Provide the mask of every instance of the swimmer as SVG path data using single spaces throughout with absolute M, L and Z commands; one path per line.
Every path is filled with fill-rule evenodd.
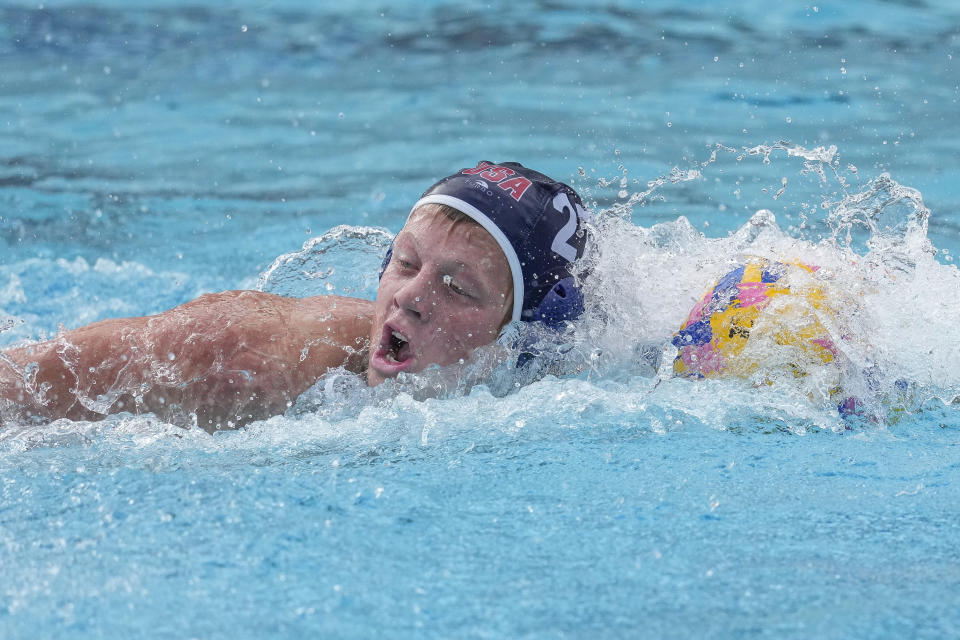
M 418 373 L 432 365 L 448 365 L 469 357 L 475 349 L 494 342 L 509 322 L 539 322 L 557 328 L 581 314 L 584 302 L 570 266 L 583 255 L 586 242 L 583 202 L 572 188 L 514 162 L 495 164 L 485 161 L 436 182 L 415 204 L 384 260 L 376 301 L 328 295 L 297 299 L 256 291 L 233 291 L 206 295 L 155 316 L 106 320 L 59 334 L 52 340 L 0 351 L 0 410 L 31 420 L 96 420 L 114 412 L 153 413 L 168 421 L 195 423 L 210 431 L 241 426 L 250 421 L 280 414 L 329 370 L 341 367 L 364 376 L 371 387 L 404 373 Z

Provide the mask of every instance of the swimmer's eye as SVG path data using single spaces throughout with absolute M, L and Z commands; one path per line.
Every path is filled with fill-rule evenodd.
M 461 296 L 472 298 L 471 294 L 461 287 L 455 282 L 453 281 L 452 277 L 448 275 L 444 275 L 443 280 L 444 284 L 448 287 L 455 293 Z
M 413 263 L 410 261 L 400 257 L 395 257 L 394 261 L 400 268 L 406 270 L 415 268 L 414 267 Z

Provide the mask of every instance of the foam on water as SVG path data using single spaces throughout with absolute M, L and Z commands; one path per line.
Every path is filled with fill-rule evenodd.
M 955 266 L 939 262 L 927 235 L 929 214 L 918 191 L 900 185 L 885 173 L 853 189 L 844 172 L 839 171 L 836 149 L 806 149 L 784 144 L 744 149 L 744 155 L 760 155 L 767 163 L 772 152 L 779 149 L 803 160 L 803 173 L 813 173 L 824 185 L 823 220 L 808 220 L 791 232 L 781 229 L 771 211 L 759 210 L 747 223 L 724 238 L 710 238 L 693 228 L 685 218 L 645 228 L 631 223 L 632 207 L 646 203 L 663 184 L 703 179 L 699 172 L 671 172 L 596 219 L 596 249 L 585 267 L 590 279 L 588 309 L 579 337 L 604 352 L 603 374 L 638 370 L 630 365 L 638 351 L 664 345 L 700 298 L 718 278 L 752 255 L 786 263 L 798 261 L 820 267 L 811 278 L 825 292 L 832 314 L 820 317 L 842 354 L 834 381 L 776 373 L 789 356 L 773 344 L 760 358 L 765 368 L 747 384 L 774 381 L 781 391 L 799 392 L 825 404 L 824 394 L 813 392 L 827 384 L 841 384 L 845 393 L 861 400 L 874 422 L 882 422 L 890 411 L 919 406 L 932 399 L 953 403 L 960 392 L 960 370 L 955 366 L 960 352 L 960 331 L 954 321 L 960 308 L 960 274 Z M 730 381 L 721 395 L 723 405 L 736 383 Z M 819 238 L 811 238 L 805 229 L 826 228 Z M 660 376 L 669 375 L 669 368 L 660 366 Z M 716 150 L 703 167 L 716 161 Z M 742 408 L 754 405 L 748 398 Z
M 805 171 L 832 184 L 800 222 L 762 210 L 724 237 L 709 237 L 684 218 L 647 226 L 634 220 L 667 189 L 695 188 L 712 167 L 668 173 L 592 216 L 593 249 L 583 264 L 588 312 L 562 336 L 525 333 L 523 327 L 465 362 L 368 387 L 359 376 L 332 370 L 281 415 L 215 434 L 142 415 L 116 414 L 97 422 L 5 423 L 0 429 L 0 459 L 10 471 L 0 483 L 9 518 L 0 529 L 0 549 L 10 573 L 3 595 L 9 634 L 28 638 L 37 625 L 135 636 L 145 628 L 216 635 L 234 624 L 243 634 L 367 636 L 371 628 L 401 629 L 400 635 L 420 635 L 423 620 L 439 635 L 517 636 L 536 625 L 536 636 L 593 631 L 632 638 L 641 618 L 656 636 L 694 627 L 714 636 L 763 627 L 773 635 L 852 635 L 868 623 L 869 634 L 946 636 L 955 629 L 948 596 L 956 580 L 942 559 L 954 557 L 956 465 L 945 451 L 957 446 L 958 332 L 955 325 L 960 274 L 926 239 L 927 212 L 918 193 L 883 175 L 839 189 L 832 169 L 794 149 Z M 782 376 L 783 350 L 766 343 L 756 356 L 764 365 L 755 378 L 690 380 L 672 377 L 672 337 L 704 290 L 747 255 L 817 264 L 816 280 L 837 312 L 823 322 L 842 350 L 841 366 Z M 124 306 L 125 290 L 145 291 L 140 302 L 157 311 L 203 287 L 195 275 L 152 271 L 136 263 L 36 260 L 0 266 L 7 343 L 47 336 L 59 319 L 73 327 L 97 316 L 145 312 Z M 336 227 L 277 259 L 248 285 L 292 296 L 331 293 L 372 297 L 390 232 L 370 227 Z M 827 390 L 838 384 L 863 402 L 860 414 L 843 417 Z M 520 350 L 541 353 L 528 370 L 514 367 Z M 619 178 L 587 187 L 622 189 Z M 209 618 L 209 602 L 217 602 L 219 618 Z M 264 610 L 280 623 L 263 623 Z
M 544 341 L 535 380 L 519 379 L 495 349 L 459 366 L 479 381 L 442 370 L 374 389 L 335 371 L 282 415 L 216 434 L 123 413 L 98 421 L 0 426 L 0 637 L 371 637 L 607 637 L 825 637 L 958 637 L 960 405 L 947 403 L 956 391 L 957 209 L 958 10 L 956 1 L 773 4 L 762 0 L 681 5 L 674 0 L 499 3 L 242 2 L 203 5 L 182 0 L 7 0 L 0 9 L 0 157 L 0 345 L 9 346 L 107 317 L 151 314 L 212 291 L 255 286 L 291 294 L 373 295 L 382 245 L 365 226 L 333 233 L 342 222 L 398 230 L 412 201 L 437 176 L 479 160 L 516 159 L 574 185 L 594 211 L 598 249 L 591 259 L 589 314 L 571 335 Z M 668 376 L 671 338 L 703 291 L 747 254 L 817 263 L 815 278 L 840 309 L 821 323 L 841 340 L 842 364 L 799 377 L 777 370 L 777 345 L 760 342 L 761 378 L 688 380 Z M 835 382 L 866 403 L 862 415 L 842 417 L 828 394 Z M 927 223 L 937 256 L 923 245 Z
M 524 335 L 525 327 L 513 326 L 514 337 L 477 353 L 470 361 L 390 382 L 373 391 L 345 371 L 332 372 L 304 394 L 286 414 L 252 425 L 241 435 L 212 442 L 241 446 L 306 440 L 351 447 L 391 441 L 423 446 L 464 430 L 501 434 L 504 430 L 553 431 L 568 417 L 596 411 L 602 418 L 661 433 L 691 421 L 721 430 L 755 425 L 801 433 L 811 428 L 838 430 L 889 425 L 933 403 L 955 404 L 960 396 L 960 332 L 954 320 L 960 315 L 960 271 L 941 260 L 926 236 L 930 214 L 917 191 L 901 185 L 885 173 L 863 183 L 852 166 L 841 171 L 835 148 L 813 150 L 782 143 L 736 150 L 718 145 L 698 169 L 672 171 L 592 216 L 593 244 L 579 271 L 587 284 L 587 313 L 562 336 Z M 785 371 L 790 355 L 784 346 L 756 339 L 751 356 L 761 363 L 759 372 L 745 380 L 720 379 L 694 382 L 672 378 L 672 337 L 698 299 L 722 275 L 752 255 L 788 263 L 796 260 L 820 267 L 811 277 L 826 294 L 831 313 L 820 317 L 840 353 L 837 366 L 811 368 L 801 376 Z M 761 210 L 728 236 L 713 238 L 694 228 L 685 217 L 647 227 L 632 222 L 634 210 L 658 199 L 660 190 L 701 180 L 719 156 L 758 157 L 766 164 L 777 151 L 802 161 L 801 175 L 813 175 L 822 185 L 822 203 L 803 213 L 801 225 L 782 229 L 771 211 Z M 122 289 L 153 283 L 157 311 L 192 287 L 190 276 L 174 272 L 158 274 L 140 265 L 99 260 L 93 266 L 80 258 L 72 262 L 34 260 L 2 266 L 0 296 L 8 315 L 3 329 L 9 342 L 44 336 L 49 319 L 60 314 L 72 327 L 106 315 L 125 315 Z M 383 229 L 341 226 L 306 242 L 300 251 L 278 257 L 259 277 L 258 289 L 295 296 L 329 293 L 374 297 L 380 260 L 392 236 Z M 173 435 L 183 444 L 200 445 L 207 435 L 170 426 L 150 417 L 122 416 L 100 423 L 57 422 L 47 426 L 7 424 L 0 436 L 9 452 L 54 443 L 86 442 L 105 437 L 147 443 Z M 837 389 L 858 401 L 859 417 L 842 417 L 836 410 Z M 583 190 L 627 187 L 626 178 L 599 178 L 595 185 L 577 185 Z M 515 369 L 519 349 L 541 353 L 534 367 Z M 557 409 L 544 415 L 544 405 Z M 465 424 L 462 415 L 476 416 Z

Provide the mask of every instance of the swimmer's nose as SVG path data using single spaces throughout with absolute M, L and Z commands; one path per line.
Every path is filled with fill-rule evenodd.
M 419 320 L 424 322 L 429 320 L 433 306 L 432 300 L 436 286 L 426 269 L 422 269 L 416 275 L 405 282 L 396 292 L 394 298 L 397 306 Z

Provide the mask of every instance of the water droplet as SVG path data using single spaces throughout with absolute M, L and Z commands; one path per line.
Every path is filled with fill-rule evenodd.
M 169 360 L 173 361 L 174 360 L 176 359 L 176 355 L 172 352 L 169 352 L 167 356 Z
M 244 33 L 248 31 L 248 28 L 245 24 L 241 26 L 241 31 L 244 32 Z
M 789 116 L 787 116 L 785 120 L 786 120 L 786 123 L 792 123 L 792 118 Z

